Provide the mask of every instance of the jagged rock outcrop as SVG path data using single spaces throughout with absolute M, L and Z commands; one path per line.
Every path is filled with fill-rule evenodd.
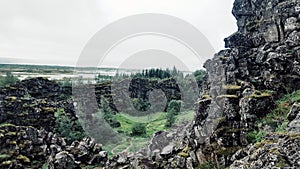
M 215 161 L 222 166 L 227 166 L 232 163 L 231 155 L 241 148 L 249 144 L 246 138 L 246 134 L 257 127 L 256 121 L 268 113 L 273 109 L 273 100 L 280 97 L 285 93 L 299 89 L 300 78 L 298 68 L 300 65 L 300 57 L 299 42 L 296 38 L 299 30 L 299 1 L 280 1 L 262 0 L 256 1 L 236 0 L 234 4 L 233 13 L 237 20 L 238 28 L 238 32 L 225 39 L 225 47 L 229 48 L 216 54 L 213 59 L 209 60 L 205 63 L 209 78 L 206 82 L 206 100 L 208 96 L 212 101 L 222 100 L 219 111 L 221 111 L 221 119 L 213 134 L 209 137 L 208 142 L 199 146 L 201 152 L 207 160 L 211 160 Z M 199 111 L 200 117 L 207 113 L 203 109 Z M 198 120 L 194 128 L 202 127 Z M 191 138 L 197 138 L 196 134 Z M 200 100 L 199 103 L 206 101 Z
M 165 94 L 162 96 L 166 97 L 167 102 L 165 106 L 164 104 L 163 111 L 167 109 L 166 105 L 172 100 L 181 100 L 180 89 L 174 78 L 164 79 L 160 80 L 141 78 L 135 78 L 131 79 L 117 80 L 116 81 L 104 83 L 100 83 L 95 85 L 95 94 L 98 104 L 101 105 L 101 96 L 104 96 L 108 101 L 112 110 L 117 111 L 115 112 L 121 111 L 125 111 L 129 114 L 131 114 L 135 111 L 132 109 L 127 111 L 129 103 L 124 103 L 124 100 L 129 100 L 130 103 L 132 99 L 138 98 L 144 101 L 149 101 L 149 94 L 154 90 L 160 90 Z M 160 96 L 155 96 L 157 100 Z M 141 110 L 138 112 L 145 111 L 147 110 Z M 80 89 L 83 91 L 85 90 Z
M 25 126 L 32 126 L 38 128 L 43 128 L 48 131 L 52 131 L 55 124 L 54 114 L 57 110 L 57 108 L 63 108 L 68 105 L 61 96 L 64 94 L 63 89 L 56 83 L 47 79 L 43 78 L 32 79 L 24 80 L 8 87 L 1 88 L 0 93 L 0 123 L 11 123 L 16 125 Z M 65 109 L 69 112 L 73 112 L 66 109 Z
M 0 168 L 14 169 L 33 168 L 40 168 L 44 166 L 52 167 L 60 169 L 67 168 L 80 168 L 79 165 L 95 165 L 95 164 L 104 166 L 108 159 L 107 156 L 107 152 L 102 150 L 102 145 L 96 143 L 94 139 L 86 138 L 80 141 L 74 141 L 71 145 L 67 145 L 64 139 L 59 137 L 55 133 L 49 132 L 43 129 L 39 130 L 33 127 L 27 126 L 18 126 L 11 124 L 0 124 L 0 152 L 1 156 L 0 161 Z
M 300 148 L 299 150 L 300 144 L 300 133 L 296 134 L 287 134 L 279 135 L 281 134 L 273 135 L 267 135 L 263 141 L 255 144 L 254 145 L 250 145 L 244 149 L 239 150 L 237 153 L 232 156 L 233 165 L 232 163 L 229 169 L 263 168 L 288 168 L 295 169 L 300 167 L 300 158 L 299 154 Z
M 295 169 L 300 167 L 300 133 L 299 118 L 300 114 L 299 109 L 299 104 L 295 103 L 292 107 L 288 116 L 289 122 L 288 128 L 286 133 L 277 134 L 273 133 L 270 133 L 263 137 L 262 141 L 257 143 L 248 145 L 247 147 L 239 150 L 230 158 L 234 162 L 230 165 L 230 169 L 253 168 L 272 168 L 276 167 L 281 168 L 287 167 Z
M 287 126 L 287 130 L 292 133 L 300 133 L 300 103 L 294 103 L 288 115 L 288 118 L 290 121 Z

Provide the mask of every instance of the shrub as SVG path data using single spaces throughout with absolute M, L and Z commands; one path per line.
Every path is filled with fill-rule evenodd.
M 172 127 L 173 123 L 174 124 L 176 117 L 176 115 L 178 115 L 180 111 L 182 103 L 182 101 L 176 100 L 171 100 L 169 104 L 167 109 L 166 120 L 165 127 L 167 128 Z
M 247 139 L 250 143 L 254 143 L 261 142 L 263 137 L 265 134 L 265 132 L 260 130 L 261 131 L 255 131 L 257 130 L 250 132 L 247 134 Z
M 182 101 L 176 100 L 171 100 L 168 106 L 167 112 L 171 112 L 175 114 L 176 115 L 178 115 L 180 111 L 181 107 Z
M 196 70 L 193 74 L 195 77 L 197 82 L 199 82 L 203 81 L 204 78 L 206 73 L 205 70 Z
M 150 107 L 150 103 L 146 100 L 144 100 L 140 98 L 133 98 L 132 100 L 133 106 L 134 106 L 136 110 L 140 111 L 144 112 L 142 111 L 147 111 Z
M 84 138 L 86 135 L 83 130 L 78 120 L 73 120 L 69 117 L 67 115 L 64 111 L 63 109 L 59 109 L 55 114 L 55 127 L 54 131 L 60 135 L 58 136 L 64 137 L 69 144 L 76 140 L 80 140 Z
M 120 122 L 117 121 L 112 110 L 111 109 L 108 102 L 107 101 L 102 95 L 101 98 L 101 106 L 100 113 L 102 113 L 105 120 L 111 127 L 116 128 L 121 126 Z
M 137 123 L 133 125 L 132 130 L 132 135 L 135 136 L 141 136 L 146 135 L 146 128 L 145 124 L 141 123 Z
M 218 169 L 219 168 L 215 162 L 207 162 L 202 164 L 199 166 L 195 168 L 197 169 Z
M 276 132 L 280 133 L 281 132 L 285 132 L 286 131 L 287 123 L 289 122 L 284 121 L 286 122 L 284 122 L 275 129 Z
M 166 120 L 165 127 L 167 128 L 172 127 L 173 123 L 174 125 L 175 119 L 175 114 L 172 112 L 167 112 L 166 116 Z

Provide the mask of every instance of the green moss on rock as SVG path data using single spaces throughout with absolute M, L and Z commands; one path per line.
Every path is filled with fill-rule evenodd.
M 44 110 L 43 111 L 47 112 L 48 113 L 54 113 L 55 111 L 55 109 L 51 107 L 46 107 L 42 109 Z
M 233 154 L 238 150 L 242 148 L 238 146 L 235 147 L 222 147 L 219 149 L 214 151 L 214 155 L 215 154 L 219 156 L 228 156 Z
M 0 154 L 0 161 L 3 161 L 11 157 L 10 155 L 6 154 Z
M 224 85 L 221 87 L 225 90 L 240 90 L 241 88 L 241 86 L 237 85 Z
M 15 132 L 9 132 L 4 135 L 6 136 L 16 136 L 18 134 Z
M 23 155 L 18 155 L 16 159 L 24 162 L 25 163 L 30 163 L 31 162 L 29 158 Z
M 187 145 L 182 151 L 178 153 L 179 156 L 184 157 L 188 157 L 189 155 L 189 148 Z
M 0 124 L 1 129 L 3 127 L 15 127 L 15 125 L 13 124 L 7 123 L 4 123 Z
M 238 99 L 237 98 L 239 97 L 236 95 L 231 95 L 227 94 L 229 95 L 221 95 L 217 96 L 217 99 L 228 98 Z

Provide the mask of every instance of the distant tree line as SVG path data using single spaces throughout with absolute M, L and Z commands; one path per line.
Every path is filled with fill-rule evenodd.
M 0 87 L 2 87 L 12 84 L 16 83 L 16 82 L 20 80 L 9 71 L 7 71 L 5 76 L 0 76 Z
M 111 81 L 112 79 L 116 80 L 120 80 L 128 78 L 139 78 L 158 79 L 167 79 L 173 77 L 184 77 L 184 74 L 180 71 L 174 66 L 172 70 L 168 68 L 167 69 L 155 68 L 148 69 L 144 69 L 140 72 L 128 74 L 129 73 L 121 73 L 117 71 L 114 76 L 99 74 L 95 76 L 96 82 L 98 83 L 102 82 Z
M 168 69 L 168 68 L 164 70 L 160 68 L 143 69 L 141 73 L 137 73 L 133 75 L 133 77 L 140 78 L 158 79 L 166 79 L 177 76 L 183 77 L 184 76 L 182 72 L 180 71 L 174 66 L 172 70 Z

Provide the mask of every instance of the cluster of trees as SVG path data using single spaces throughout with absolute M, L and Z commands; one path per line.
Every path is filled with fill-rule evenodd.
M 172 70 L 167 68 L 168 69 L 155 68 L 147 69 L 143 69 L 141 72 L 137 73 L 130 73 L 132 74 L 116 72 L 116 74 L 112 77 L 113 76 L 98 74 L 95 78 L 97 83 L 102 82 L 111 81 L 112 79 L 119 80 L 120 80 L 128 78 L 140 78 L 159 79 L 165 79 L 170 78 L 176 76 L 184 77 L 184 74 L 180 71 L 174 66 Z
M 131 99 L 133 105 L 136 110 L 141 111 L 143 112 L 148 110 L 150 107 L 151 106 L 148 100 L 145 100 L 141 98 L 135 98 Z
M 135 74 L 134 77 L 139 78 L 148 78 L 153 79 L 151 78 L 158 79 L 165 79 L 170 78 L 176 76 L 184 77 L 182 76 L 184 76 L 182 72 L 176 69 L 175 65 L 172 70 L 168 69 L 164 70 L 160 68 L 155 68 L 141 70 L 143 71 L 140 73 Z
M 5 76 L 0 76 L 0 87 L 2 87 L 12 84 L 16 83 L 16 82 L 20 80 L 9 71 L 7 71 Z
M 96 75 L 95 79 L 96 83 L 98 83 L 110 81 L 112 80 L 112 76 L 99 74 L 97 75 Z
M 103 118 L 111 127 L 116 128 L 121 126 L 120 122 L 117 121 L 115 117 L 113 112 L 109 106 L 109 104 L 104 97 L 101 97 L 101 107 L 100 112 L 103 116 Z
M 168 69 L 168 68 L 164 70 L 165 69 L 157 68 L 145 69 L 143 70 L 139 73 L 132 73 L 130 74 L 126 73 L 122 73 L 116 72 L 116 74 L 114 76 L 98 74 L 99 75 L 96 75 L 95 79 L 97 83 L 111 81 L 112 79 L 119 80 L 125 79 L 128 78 L 139 78 L 158 79 L 167 79 L 173 77 L 177 77 L 177 79 L 185 80 L 189 80 L 193 77 L 196 81 L 200 88 L 200 86 L 204 78 L 206 73 L 204 69 L 197 70 L 191 75 L 185 75 L 174 66 L 172 70 Z
M 69 144 L 76 140 L 82 140 L 86 135 L 80 124 L 78 120 L 73 119 L 65 113 L 64 109 L 58 109 L 56 113 L 55 111 L 55 125 L 54 132 L 60 134 L 58 135 L 65 138 L 67 143 Z
M 182 105 L 182 101 L 177 100 L 173 100 L 169 103 L 166 115 L 166 120 L 165 127 L 169 128 L 170 126 L 171 128 L 174 123 L 176 119 L 176 115 L 178 115 L 180 111 Z
M 196 70 L 193 74 L 199 87 L 199 89 L 201 85 L 204 80 L 206 73 L 206 71 L 201 69 L 200 70 Z

